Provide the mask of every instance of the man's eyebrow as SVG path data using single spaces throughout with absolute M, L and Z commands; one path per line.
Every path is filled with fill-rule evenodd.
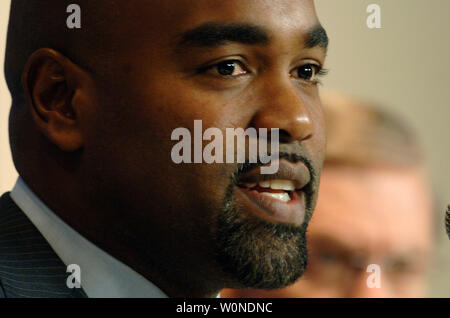
M 269 37 L 267 32 L 261 28 L 250 24 L 233 24 L 211 23 L 206 23 L 193 29 L 187 31 L 180 35 L 178 41 L 178 46 L 187 46 L 210 47 L 219 46 L 229 42 L 234 42 L 252 45 L 264 45 L 269 43 Z
M 325 30 L 320 24 L 318 24 L 309 31 L 308 32 L 306 36 L 305 43 L 305 47 L 308 48 L 312 48 L 318 46 L 324 48 L 326 51 L 327 47 L 328 49 L 329 39 Z

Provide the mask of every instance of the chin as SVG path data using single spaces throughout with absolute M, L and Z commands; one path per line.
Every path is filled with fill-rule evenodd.
M 238 209 L 235 205 L 230 194 L 222 212 L 218 218 L 216 238 L 216 252 L 217 260 L 223 270 L 235 283 L 232 288 L 244 288 L 277 289 L 285 287 L 295 282 L 305 271 L 307 264 L 306 232 L 307 222 L 297 226 L 288 224 L 268 222 L 246 211 Z

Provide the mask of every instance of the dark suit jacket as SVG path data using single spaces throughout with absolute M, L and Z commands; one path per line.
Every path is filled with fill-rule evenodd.
M 13 201 L 8 192 L 0 198 L 0 298 L 36 297 L 43 298 L 70 298 L 87 297 L 85 293 L 82 289 L 69 289 L 65 283 L 70 273 L 66 273 L 66 267 L 59 257 L 54 252 L 45 239 L 27 217 Z

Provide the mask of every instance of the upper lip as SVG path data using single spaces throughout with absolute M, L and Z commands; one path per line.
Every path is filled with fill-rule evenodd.
M 238 184 L 247 183 L 257 183 L 261 181 L 274 180 L 278 180 L 280 179 L 293 181 L 296 189 L 297 190 L 301 189 L 308 185 L 311 179 L 311 175 L 309 170 L 303 162 L 299 161 L 296 163 L 290 163 L 284 159 L 280 159 L 279 162 L 279 168 L 277 172 L 273 174 L 260 174 L 260 166 L 253 169 L 244 175 L 239 177 Z

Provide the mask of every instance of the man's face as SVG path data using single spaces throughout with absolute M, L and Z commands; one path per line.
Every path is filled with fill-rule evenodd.
M 312 1 L 272 0 L 239 1 L 179 0 L 175 1 L 157 1 L 143 8 L 141 0 L 129 5 L 123 14 L 127 23 L 111 26 L 117 30 L 110 71 L 97 77 L 99 110 L 93 113 L 90 135 L 84 149 L 89 171 L 93 204 L 109 204 L 111 211 L 111 230 L 136 248 L 138 256 L 158 270 L 179 265 L 179 273 L 166 273 L 173 276 L 186 275 L 188 265 L 194 271 L 204 265 L 206 276 L 211 268 L 223 270 L 227 286 L 280 287 L 293 281 L 302 273 L 305 261 L 304 232 L 316 202 L 318 181 L 323 160 L 325 143 L 323 119 L 315 75 L 323 65 L 326 53 L 324 35 L 319 26 Z M 244 181 L 255 182 L 262 180 L 258 169 L 250 171 L 250 177 L 244 173 L 249 171 L 248 167 L 235 164 L 175 164 L 171 158 L 172 147 L 178 142 L 170 140 L 173 129 L 187 127 L 193 135 L 194 120 L 202 120 L 203 129 L 217 127 L 225 134 L 225 128 L 279 128 L 282 159 L 281 175 L 270 178 L 291 180 L 302 187 L 297 193 L 301 208 L 297 211 L 287 208 L 288 204 L 266 196 L 266 202 L 258 192 L 253 200 L 240 183 Z
M 318 204 L 308 232 L 308 247 L 310 254 L 308 268 L 300 280 L 287 288 L 274 292 L 256 292 L 250 296 L 296 297 L 424 297 L 426 293 L 426 274 L 430 257 L 432 212 L 429 192 L 422 174 L 416 169 L 382 168 L 346 168 L 339 166 L 327 166 L 323 171 Z M 366 272 L 369 264 L 376 264 L 380 266 L 380 288 L 369 288 L 367 281 L 373 281 L 375 271 Z
M 312 286 L 312 292 L 307 286 L 303 287 L 304 292 L 308 291 L 311 296 L 365 297 L 424 297 L 426 290 L 426 273 L 430 256 L 432 211 L 430 197 L 425 178 L 418 169 L 410 168 L 405 169 L 377 167 L 365 169 L 340 168 L 336 167 L 324 170 L 324 180 L 320 195 L 323 199 L 319 201 L 315 218 L 311 225 L 311 231 L 308 245 L 311 251 L 310 272 L 308 276 Z M 368 288 L 367 281 L 372 272 L 367 272 L 368 264 L 376 264 L 380 266 L 380 288 Z

